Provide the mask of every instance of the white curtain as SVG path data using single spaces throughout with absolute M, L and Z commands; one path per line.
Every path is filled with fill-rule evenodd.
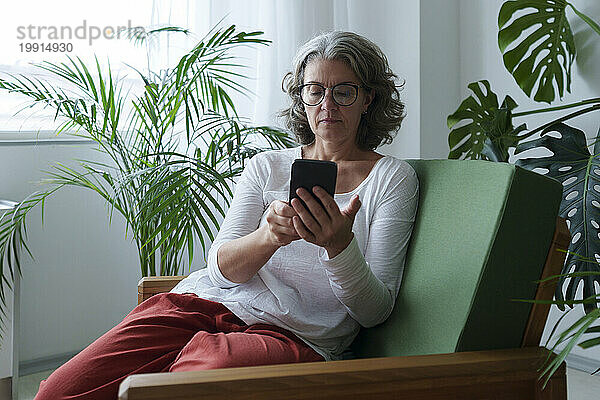
M 218 22 L 224 27 L 234 23 L 240 29 L 248 31 L 260 30 L 272 42 L 270 46 L 261 46 L 244 49 L 240 53 L 249 67 L 247 87 L 255 95 L 249 99 L 239 95 L 234 100 L 240 115 L 248 117 L 252 124 L 280 125 L 275 116 L 277 111 L 286 106 L 287 100 L 281 89 L 281 79 L 290 69 L 292 59 L 299 45 L 320 32 L 334 29 L 353 31 L 366 36 L 379 45 L 388 57 L 393 71 L 407 83 L 401 95 L 407 104 L 408 116 L 398 137 L 388 152 L 397 155 L 419 157 L 420 107 L 420 15 L 421 1 L 373 0 L 160 0 L 132 2 L 110 0 L 82 5 L 72 0 L 54 0 L 29 9 L 24 13 L 16 13 L 26 7 L 8 2 L 8 13 L 0 13 L 0 30 L 5 38 L 14 38 L 17 27 L 30 24 L 78 27 L 84 21 L 99 27 L 125 25 L 129 22 L 135 26 L 177 26 L 189 29 L 196 36 L 186 36 L 181 34 L 161 35 L 160 42 L 151 43 L 150 68 L 154 71 L 171 66 Z M 93 64 L 93 54 L 97 55 L 103 65 L 110 59 L 112 70 L 135 84 L 138 77 L 127 65 L 132 65 L 140 69 L 146 68 L 146 48 L 132 46 L 128 40 L 108 40 L 98 39 L 91 45 L 85 40 L 73 41 L 76 49 L 70 56 L 80 56 Z M 32 130 L 53 130 L 53 112 L 44 109 L 34 119 L 22 115 L 12 117 L 22 99 L 18 96 L 0 93 L 0 136 L 6 137 L 7 131 Z M 7 40 L 1 43 L 0 72 L 30 72 L 25 69 L 28 61 L 62 61 L 66 54 L 34 53 L 21 53 L 17 46 L 21 41 Z
M 163 41 L 157 46 L 153 66 L 170 65 L 218 22 L 223 27 L 235 24 L 238 29 L 246 31 L 264 31 L 264 38 L 273 41 L 269 46 L 255 46 L 251 48 L 240 49 L 238 55 L 249 68 L 248 74 L 250 78 L 245 83 L 253 95 L 250 99 L 240 95 L 234 97 L 239 114 L 250 119 L 251 123 L 257 125 L 280 125 L 275 114 L 287 104 L 287 99 L 281 88 L 282 77 L 291 69 L 292 59 L 299 46 L 319 32 L 334 30 L 348 30 L 348 0 L 307 0 L 303 1 L 287 0 L 200 0 L 196 1 L 164 0 L 153 0 L 152 24 L 158 26 L 174 25 L 190 29 L 196 36 L 172 35 L 169 42 Z

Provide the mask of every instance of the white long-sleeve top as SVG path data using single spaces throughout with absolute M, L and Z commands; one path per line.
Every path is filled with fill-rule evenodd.
M 390 314 L 400 287 L 404 262 L 417 207 L 418 195 L 418 181 L 415 173 L 408 163 L 389 156 L 379 159 L 363 182 L 349 193 L 335 194 L 334 198 L 340 209 L 345 208 L 354 194 L 358 194 L 362 204 L 353 224 L 354 239 L 340 254 L 330 259 L 324 249 L 300 239 L 278 249 L 253 278 L 242 284 L 231 282 L 222 274 L 217 264 L 217 252 L 222 244 L 250 233 L 265 223 L 267 206 L 275 200 L 288 201 L 291 165 L 296 158 L 301 158 L 301 147 L 257 154 L 249 161 L 236 186 L 235 194 L 222 226 L 208 253 L 207 268 L 196 271 L 180 282 L 172 291 L 176 293 L 193 293 L 204 299 L 220 302 L 247 324 L 268 323 L 287 329 L 295 334 L 328 360 L 339 359 L 342 353 L 352 342 L 361 326 L 372 327 L 384 321 Z

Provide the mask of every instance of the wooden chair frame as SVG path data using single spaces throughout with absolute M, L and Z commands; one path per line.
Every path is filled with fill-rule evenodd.
M 361 359 L 338 361 L 236 368 L 189 372 L 131 375 L 122 382 L 119 389 L 119 400 L 148 400 L 169 399 L 173 400 L 233 398 L 237 400 L 250 399 L 344 399 L 355 397 L 374 399 L 404 398 L 409 399 L 511 399 L 566 400 L 566 367 L 564 362 L 543 389 L 539 369 L 548 356 L 548 350 L 539 347 L 550 304 L 533 304 L 521 348 L 428 355 Z M 569 247 L 570 235 L 564 219 L 559 218 L 541 278 L 560 274 L 566 254 L 563 250 Z M 143 277 L 138 286 L 138 301 L 140 302 L 153 295 L 171 290 L 184 276 L 178 277 Z M 551 299 L 557 282 L 538 284 L 535 300 Z

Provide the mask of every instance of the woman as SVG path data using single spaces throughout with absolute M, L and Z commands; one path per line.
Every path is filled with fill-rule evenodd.
M 114 398 L 119 384 L 128 374 L 167 371 L 182 371 L 241 366 L 340 359 L 362 326 L 369 327 L 382 323 L 391 313 L 400 285 L 404 260 L 417 206 L 418 186 L 416 175 L 407 163 L 374 151 L 381 143 L 390 143 L 403 118 L 403 107 L 385 56 L 375 44 L 356 34 L 345 32 L 331 32 L 314 38 L 301 48 L 294 62 L 294 70 L 284 78 L 284 86 L 293 103 L 282 114 L 302 145 L 297 148 L 261 153 L 251 159 L 238 182 L 232 204 L 208 254 L 207 268 L 193 273 L 177 285 L 170 293 L 154 296 L 137 307 L 118 325 L 53 373 L 40 387 L 37 399 L 91 399 Z M 291 163 L 297 158 L 331 160 L 338 164 L 338 174 L 334 198 L 316 186 L 312 193 L 300 188 L 298 194 L 308 209 L 296 199 L 287 204 Z

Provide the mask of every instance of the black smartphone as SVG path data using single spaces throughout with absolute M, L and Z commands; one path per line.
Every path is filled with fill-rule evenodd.
M 313 194 L 312 189 L 315 186 L 319 186 L 329 193 L 334 198 L 337 175 L 337 163 L 329 161 L 306 159 L 297 159 L 292 163 L 289 196 L 289 202 L 290 206 L 293 198 L 298 198 L 304 207 L 308 210 L 306 204 L 297 196 L 296 191 L 300 187 L 304 188 L 323 206 L 322 202 Z

